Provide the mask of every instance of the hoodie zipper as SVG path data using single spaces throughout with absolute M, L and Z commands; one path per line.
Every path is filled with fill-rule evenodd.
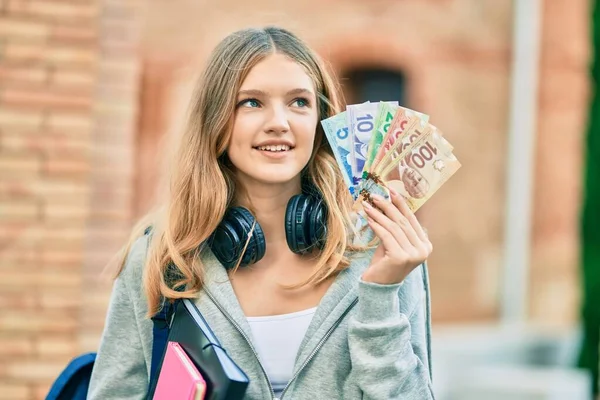
M 204 289 L 204 290 L 215 305 L 221 312 L 234 326 L 246 341 L 255 356 L 258 363 L 261 369 L 269 387 L 271 394 L 272 399 L 276 399 L 273 388 L 266 372 L 266 371 L 261 363 L 257 352 L 252 344 L 250 339 L 247 335 L 239 325 L 221 305 L 219 304 L 208 290 Z
M 358 296 L 346 309 L 327 332 L 297 371 L 284 388 L 278 400 L 281 400 L 293 381 L 297 378 L 303 369 L 307 366 L 324 344 L 329 337 L 341 322 L 345 318 L 348 313 L 358 302 Z

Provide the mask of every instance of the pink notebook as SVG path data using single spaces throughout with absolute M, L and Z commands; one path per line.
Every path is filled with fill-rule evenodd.
M 157 384 L 154 396 L 154 400 L 203 400 L 206 392 L 206 383 L 202 376 L 178 342 L 168 342 L 166 351 Z

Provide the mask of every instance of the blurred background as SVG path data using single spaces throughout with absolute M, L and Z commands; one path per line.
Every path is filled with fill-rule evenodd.
M 435 246 L 430 265 L 432 295 L 434 383 L 440 400 L 501 399 L 591 399 L 597 376 L 600 326 L 600 178 L 594 166 L 600 163 L 600 108 L 595 99 L 598 73 L 594 58 L 599 21 L 594 0 L 324 0 L 243 2 L 231 0 L 0 0 L 0 399 L 22 400 L 44 399 L 49 386 L 73 356 L 97 349 L 112 283 L 100 272 L 125 240 L 133 223 L 161 199 L 166 149 L 177 139 L 194 81 L 212 48 L 231 31 L 250 26 L 281 25 L 302 37 L 326 59 L 342 82 L 348 103 L 395 99 L 405 106 L 428 114 L 451 142 L 463 167 L 418 213 Z

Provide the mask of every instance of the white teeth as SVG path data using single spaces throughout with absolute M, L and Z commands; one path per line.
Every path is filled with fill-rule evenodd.
M 272 152 L 281 151 L 286 151 L 290 150 L 290 146 L 286 145 L 265 145 L 267 146 L 262 146 L 256 147 L 260 150 L 265 151 L 274 151 Z

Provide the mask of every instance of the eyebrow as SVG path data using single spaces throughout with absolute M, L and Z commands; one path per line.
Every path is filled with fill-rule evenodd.
M 248 89 L 246 90 L 241 90 L 238 92 L 238 96 L 244 95 L 257 96 L 266 96 L 269 94 L 266 92 L 261 90 L 255 89 Z M 304 94 L 308 95 L 312 95 L 314 93 L 310 90 L 305 88 L 296 88 L 291 90 L 286 93 L 286 96 Z

